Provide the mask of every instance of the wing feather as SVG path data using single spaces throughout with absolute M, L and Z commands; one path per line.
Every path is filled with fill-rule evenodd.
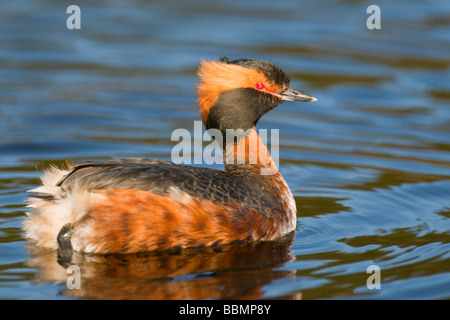
M 99 162 L 78 162 L 73 165 L 70 172 L 56 184 L 65 190 L 69 190 L 74 187 L 83 188 L 89 191 L 101 189 L 130 189 L 147 190 L 159 195 L 167 196 L 174 187 L 196 198 L 205 199 L 222 204 L 233 201 L 241 204 L 245 207 L 252 208 L 261 206 L 261 198 L 255 196 L 255 190 L 249 187 L 242 181 L 223 171 L 201 167 L 193 167 L 155 159 L 122 159 Z

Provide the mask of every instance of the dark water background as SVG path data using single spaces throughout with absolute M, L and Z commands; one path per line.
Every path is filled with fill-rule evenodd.
M 0 299 L 128 298 L 177 299 L 223 298 L 346 299 L 450 299 L 450 1 L 445 1 L 229 1 L 76 1 L 81 8 L 81 30 L 67 30 L 67 3 L 53 0 L 42 1 L 21 0 L 2 3 L 0 13 Z M 66 270 L 56 262 L 55 252 L 30 248 L 21 236 L 21 224 L 24 218 L 26 191 L 39 185 L 40 170 L 70 160 L 136 157 L 169 159 L 172 148 L 171 133 L 177 128 L 193 129 L 193 121 L 199 119 L 195 97 L 196 69 L 201 58 L 216 59 L 223 55 L 233 58 L 249 57 L 272 61 L 292 76 L 292 86 L 319 98 L 314 104 L 286 103 L 260 120 L 259 128 L 280 129 L 280 168 L 295 196 L 298 208 L 298 229 L 293 238 L 270 244 L 119 257 L 75 256 L 82 275 L 81 289 L 68 290 Z M 375 3 L 381 7 L 381 30 L 370 30 L 366 27 L 367 7 Z M 381 289 L 368 290 L 366 269 L 375 264 L 381 269 Z

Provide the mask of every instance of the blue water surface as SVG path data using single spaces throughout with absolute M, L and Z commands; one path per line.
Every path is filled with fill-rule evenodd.
M 0 299 L 450 299 L 450 2 L 444 0 L 422 1 L 377 1 L 381 11 L 381 29 L 367 29 L 367 1 L 199 1 L 77 1 L 81 11 L 81 30 L 69 30 L 66 25 L 68 3 L 52 0 L 20 0 L 3 3 L 0 13 Z M 56 252 L 32 247 L 22 236 L 21 226 L 26 214 L 26 191 L 39 186 L 41 171 L 52 165 L 63 165 L 66 160 L 101 160 L 128 157 L 171 159 L 171 133 L 178 128 L 192 129 L 199 117 L 195 90 L 197 68 L 201 59 L 217 59 L 224 55 L 234 59 L 249 57 L 273 62 L 290 74 L 292 87 L 311 94 L 319 100 L 314 103 L 285 103 L 261 119 L 258 127 L 280 130 L 280 169 L 295 196 L 298 209 L 298 228 L 293 236 L 274 243 L 119 257 L 76 255 L 73 260 L 81 269 L 81 289 L 68 289 L 66 269 L 57 261 Z M 380 289 L 369 289 L 367 268 L 372 265 L 380 267 Z

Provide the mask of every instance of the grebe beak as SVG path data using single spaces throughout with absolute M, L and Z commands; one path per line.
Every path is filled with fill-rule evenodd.
M 317 101 L 317 99 L 313 97 L 298 91 L 291 89 L 289 89 L 284 91 L 279 94 L 282 100 L 287 101 L 300 101 L 304 102 L 313 101 Z

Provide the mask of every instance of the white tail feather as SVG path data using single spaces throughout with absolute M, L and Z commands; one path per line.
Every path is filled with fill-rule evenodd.
M 52 167 L 41 177 L 43 185 L 29 191 L 35 194 L 28 198 L 30 211 L 29 210 L 27 219 L 24 222 L 23 228 L 25 237 L 34 242 L 39 246 L 54 249 L 58 248 L 57 239 L 58 233 L 65 224 L 73 222 L 73 213 L 76 211 L 73 204 L 80 203 L 84 203 L 80 199 L 75 200 L 74 198 L 78 198 L 79 192 L 73 193 L 65 193 L 57 184 L 69 171 Z

